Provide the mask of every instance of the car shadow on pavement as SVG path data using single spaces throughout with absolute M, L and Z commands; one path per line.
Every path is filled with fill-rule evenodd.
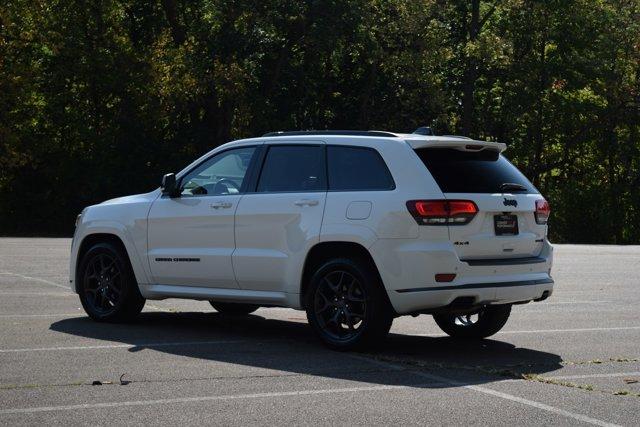
M 85 338 L 131 345 L 130 352 L 154 351 L 180 356 L 257 368 L 263 368 L 298 374 L 387 385 L 431 387 L 448 387 L 484 383 L 508 379 L 521 378 L 523 374 L 541 374 L 562 368 L 560 355 L 517 346 L 513 344 L 493 339 L 471 342 L 458 341 L 447 337 L 432 337 L 391 334 L 378 350 L 366 353 L 338 352 L 327 349 L 317 340 L 302 313 L 287 320 L 265 318 L 259 315 L 235 317 L 217 313 L 187 312 L 174 313 L 164 312 L 144 312 L 135 323 L 127 324 L 97 323 L 86 317 L 68 318 L 56 322 L 49 326 L 51 330 Z M 423 376 L 411 375 L 418 371 L 448 378 L 455 382 L 426 384 Z

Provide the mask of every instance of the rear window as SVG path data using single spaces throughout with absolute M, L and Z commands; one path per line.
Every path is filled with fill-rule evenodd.
M 349 191 L 360 190 L 364 191 L 387 190 L 391 190 L 395 188 L 393 180 L 383 160 L 377 151 L 369 148 L 338 146 L 327 146 L 328 166 L 329 190 L 336 191 Z
M 504 190 L 504 192 L 517 193 L 538 193 L 537 189 L 532 185 L 524 175 L 503 156 L 493 150 L 484 150 L 477 152 L 469 152 L 452 149 L 430 148 L 432 149 L 419 149 L 415 151 L 434 178 L 443 193 L 503 193 L 502 184 L 518 184 L 525 188 L 521 190 L 514 189 Z

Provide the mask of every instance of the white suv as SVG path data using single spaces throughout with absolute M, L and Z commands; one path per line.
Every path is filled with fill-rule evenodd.
M 78 218 L 72 247 L 70 283 L 90 317 L 102 321 L 124 321 L 140 313 L 146 299 L 184 298 L 209 301 L 222 314 L 245 315 L 261 307 L 279 306 L 306 310 L 309 323 L 328 346 L 341 349 L 359 347 L 377 342 L 388 333 L 394 316 L 432 314 L 440 328 L 453 337 L 480 338 L 495 334 L 507 321 L 512 305 L 545 299 L 552 294 L 552 248 L 547 239 L 548 203 L 522 174 L 501 154 L 506 145 L 463 138 L 382 132 L 324 131 L 271 133 L 262 137 L 231 142 L 216 148 L 175 175 L 165 174 L 161 188 L 149 193 L 120 198 L 86 208 Z

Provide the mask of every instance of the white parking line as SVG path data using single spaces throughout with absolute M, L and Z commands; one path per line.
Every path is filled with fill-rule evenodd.
M 194 341 L 172 342 L 141 343 L 131 344 L 113 344 L 105 345 L 83 346 L 53 347 L 28 348 L 10 349 L 0 349 L 0 353 L 11 353 L 34 352 L 59 351 L 78 350 L 112 349 L 141 347 L 146 348 L 150 348 L 176 346 L 184 346 L 207 345 L 221 344 L 240 343 L 246 341 L 240 340 L 219 340 L 215 341 Z
M 183 403 L 191 403 L 247 399 L 316 395 L 342 393 L 350 393 L 380 391 L 405 390 L 414 388 L 427 387 L 441 385 L 440 383 L 429 383 L 425 384 L 418 384 L 410 386 L 401 386 L 387 385 L 324 389 L 292 391 L 288 392 L 272 392 L 245 394 L 189 397 L 168 399 L 146 400 L 113 402 L 37 407 L 4 409 L 0 410 L 0 415 L 15 414 L 27 414 L 43 412 L 64 411 L 70 411 L 86 409 L 96 409 L 118 407 L 123 407 L 157 405 Z
M 31 280 L 41 282 L 47 284 L 70 291 L 70 287 L 68 286 L 61 285 L 57 283 L 44 279 L 28 276 L 23 275 L 6 271 L 0 271 L 0 274 L 7 275 L 15 276 L 26 280 Z
M 584 328 L 562 329 L 551 329 L 529 330 L 525 330 L 501 331 L 497 333 L 498 335 L 507 334 L 531 334 L 554 333 L 564 333 L 587 332 L 612 331 L 633 330 L 640 330 L 640 326 L 630 326 L 626 327 L 620 327 L 598 328 Z M 429 337 L 443 337 L 447 334 L 434 332 L 435 333 L 414 334 L 410 334 L 414 336 Z
M 640 376 L 640 371 L 636 371 L 634 372 L 611 373 L 601 374 L 591 374 L 577 375 L 555 376 L 544 376 L 542 377 L 556 380 L 577 379 L 602 378 L 628 377 L 635 376 Z
M 19 291 L 15 292 L 0 292 L 0 296 L 44 296 L 61 297 L 66 298 L 71 297 L 75 297 L 76 295 L 71 293 L 53 292 L 22 292 Z
M 587 423 L 600 426 L 612 427 L 618 425 L 610 423 L 581 414 L 568 411 L 545 404 L 498 391 L 488 388 L 476 385 L 471 385 L 455 380 L 437 375 L 419 371 L 410 371 L 411 373 L 424 378 L 458 387 L 462 387 L 506 400 L 518 403 L 556 414 Z M 349 354 L 350 357 L 360 360 L 367 361 L 371 363 L 391 369 L 402 370 L 406 369 L 402 366 L 397 364 L 375 360 L 364 356 L 353 355 Z
M 552 305 L 583 304 L 599 304 L 612 303 L 612 301 L 608 301 L 600 300 L 598 301 L 552 301 L 546 302 L 545 301 L 543 305 L 527 306 L 528 307 L 540 307 L 548 305 Z
M 83 311 L 78 310 L 78 312 L 74 313 L 45 314 L 4 314 L 0 315 L 0 319 L 3 318 L 36 318 L 59 317 L 71 317 L 80 316 L 87 317 Z M 148 308 L 157 311 L 172 313 L 172 311 L 146 304 L 144 309 Z M 203 312 L 201 313 L 207 314 L 207 312 Z M 4 295 L 1 292 L 0 295 Z M 40 294 L 34 294 L 37 295 L 42 295 Z
M 576 332 L 586 332 L 609 331 L 632 330 L 640 330 L 640 326 L 630 326 L 626 327 L 614 327 L 592 328 L 583 328 L 561 329 L 554 329 L 532 330 L 499 331 L 498 334 L 514 334 L 547 333 L 553 333 Z
M 35 318 L 58 317 L 70 317 L 77 316 L 81 314 L 82 313 L 78 312 L 76 313 L 71 313 L 49 314 L 22 314 L 4 315 L 0 315 L 0 318 Z

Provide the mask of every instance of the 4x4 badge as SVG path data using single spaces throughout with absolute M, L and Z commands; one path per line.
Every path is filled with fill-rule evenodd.
M 517 207 L 517 200 L 513 200 L 505 198 L 503 202 L 504 206 L 510 206 Z

